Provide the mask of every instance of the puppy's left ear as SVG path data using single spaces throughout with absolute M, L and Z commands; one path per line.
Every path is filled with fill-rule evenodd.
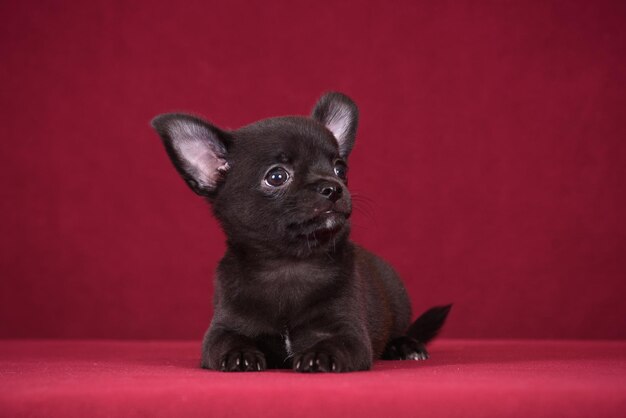
M 342 158 L 347 158 L 353 147 L 356 135 L 358 123 L 358 109 L 354 102 L 347 96 L 336 92 L 330 92 L 321 97 L 315 106 L 312 113 L 312 118 L 320 122 L 326 126 L 335 137 L 339 146 L 339 151 Z

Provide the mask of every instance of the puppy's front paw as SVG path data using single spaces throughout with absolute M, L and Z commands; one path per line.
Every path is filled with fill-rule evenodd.
M 341 372 L 345 368 L 337 358 L 329 353 L 321 351 L 310 351 L 300 355 L 296 355 L 293 360 L 293 369 L 297 372 Z
M 260 351 L 244 350 L 240 351 L 234 350 L 227 353 L 220 362 L 220 371 L 232 372 L 237 371 L 261 371 L 266 369 L 267 367 L 265 356 Z
M 425 360 L 430 357 L 423 343 L 410 337 L 398 337 L 390 342 L 389 342 L 381 358 L 389 360 Z

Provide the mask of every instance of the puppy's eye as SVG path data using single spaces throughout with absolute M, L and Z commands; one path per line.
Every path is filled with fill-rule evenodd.
M 334 169 L 336 176 L 343 180 L 346 180 L 347 176 L 347 167 L 345 163 L 341 161 L 337 161 L 335 164 Z
M 284 184 L 288 180 L 289 176 L 288 172 L 284 168 L 280 167 L 275 167 L 268 172 L 265 178 L 265 182 L 269 185 L 274 187 L 278 187 Z

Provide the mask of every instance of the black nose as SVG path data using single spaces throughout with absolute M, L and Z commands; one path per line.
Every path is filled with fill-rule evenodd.
M 341 197 L 343 189 L 339 184 L 332 182 L 324 182 L 318 185 L 318 192 L 323 196 L 335 203 Z

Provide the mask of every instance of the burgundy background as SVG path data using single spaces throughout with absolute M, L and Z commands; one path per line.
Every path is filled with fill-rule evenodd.
M 360 105 L 361 125 L 351 163 L 351 188 L 372 200 L 354 215 L 354 239 L 392 262 L 405 280 L 417 312 L 439 303 L 456 302 L 445 335 L 452 337 L 529 337 L 626 338 L 626 161 L 625 38 L 626 4 L 622 1 L 504 1 L 302 2 L 181 2 L 161 1 L 21 2 L 13 0 L 0 2 L 0 130 L 4 144 L 0 156 L 0 337 L 199 338 L 210 321 L 211 274 L 223 251 L 223 237 L 205 204 L 178 178 L 148 121 L 158 113 L 180 109 L 201 114 L 223 127 L 233 128 L 267 116 L 307 113 L 324 90 L 344 91 Z

